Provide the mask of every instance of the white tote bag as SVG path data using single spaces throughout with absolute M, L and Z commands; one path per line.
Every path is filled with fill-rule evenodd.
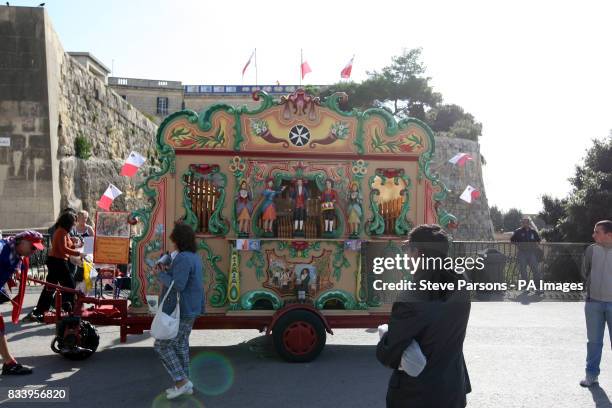
M 152 322 L 150 333 L 152 337 L 159 340 L 164 340 L 173 339 L 177 336 L 179 327 L 180 312 L 179 300 L 177 296 L 177 301 L 175 309 L 171 315 L 169 315 L 163 312 L 163 305 L 174 284 L 173 280 L 158 307 L 157 312 Z

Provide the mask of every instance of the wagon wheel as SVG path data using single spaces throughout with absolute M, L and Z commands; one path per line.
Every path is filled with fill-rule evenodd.
M 273 332 L 273 337 L 275 348 L 281 357 L 287 361 L 294 362 L 308 362 L 313 360 L 320 354 L 324 347 L 326 342 L 326 333 L 324 325 L 320 318 L 311 312 L 304 310 L 296 310 L 286 314 L 280 318 L 274 327 Z

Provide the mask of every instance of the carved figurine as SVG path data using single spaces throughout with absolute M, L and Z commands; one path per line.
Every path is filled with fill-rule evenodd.
M 309 290 L 310 277 L 309 268 L 303 268 L 299 276 L 296 276 L 296 286 L 298 297 L 298 301 L 303 304 L 306 300 L 306 296 Z
M 263 192 L 264 199 L 261 210 L 262 214 L 263 225 L 264 233 L 273 233 L 273 224 L 277 217 L 276 210 L 276 206 L 274 201 L 275 197 L 285 190 L 285 186 L 283 186 L 279 189 L 274 189 L 274 182 L 272 178 L 268 178 L 266 182 L 266 188 Z
M 321 209 L 324 221 L 324 232 L 330 233 L 334 230 L 335 212 L 335 207 L 337 199 L 337 194 L 333 187 L 333 180 L 328 178 L 325 182 L 326 183 L 326 187 L 321 196 Z
M 293 201 L 293 210 L 294 230 L 294 234 L 303 236 L 304 232 L 304 224 L 306 217 L 306 207 L 309 194 L 304 182 L 304 179 L 298 178 L 295 182 L 295 187 L 291 194 L 291 198 Z
M 240 186 L 236 198 L 236 215 L 238 223 L 238 230 L 239 236 L 248 237 L 250 230 L 250 225 L 253 208 L 253 203 L 252 194 L 248 187 L 247 181 L 244 179 L 240 182 Z
M 349 232 L 350 236 L 358 236 L 361 220 L 363 212 L 361 195 L 359 191 L 358 183 L 354 181 L 349 184 L 348 203 L 347 210 L 348 216 Z

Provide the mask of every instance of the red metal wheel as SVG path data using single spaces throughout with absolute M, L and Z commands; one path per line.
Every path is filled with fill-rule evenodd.
M 314 360 L 320 353 L 325 346 L 326 338 L 325 326 L 319 316 L 309 311 L 300 309 L 288 312 L 277 321 L 272 330 L 273 338 L 275 347 L 280 356 L 287 361 L 294 362 L 308 362 Z
M 312 324 L 304 321 L 297 321 L 290 324 L 283 333 L 283 341 L 287 350 L 296 355 L 304 355 L 309 353 L 316 348 L 318 340 L 316 331 Z

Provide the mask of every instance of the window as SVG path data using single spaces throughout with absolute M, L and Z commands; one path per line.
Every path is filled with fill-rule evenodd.
M 243 86 L 241 89 L 241 92 L 250 92 L 251 90 L 251 88 L 247 86 Z
M 185 87 L 187 93 L 197 93 L 199 87 L 196 85 L 189 85 Z
M 127 100 L 127 95 L 121 95 L 121 98 L 125 100 Z
M 236 87 L 234 86 L 226 86 L 225 88 L 225 92 L 236 92 Z
M 158 81 L 158 86 L 166 86 L 168 85 L 167 81 Z
M 157 114 L 160 115 L 167 115 L 168 113 L 168 98 L 166 97 L 157 97 Z
M 119 85 L 128 85 L 128 80 L 124 78 L 118 78 L 117 82 L 118 82 Z
M 208 85 L 201 85 L 200 88 L 200 92 L 203 93 L 208 93 L 212 92 L 212 87 Z
M 220 93 L 224 92 L 224 86 L 214 86 L 213 88 L 213 92 L 220 92 Z

